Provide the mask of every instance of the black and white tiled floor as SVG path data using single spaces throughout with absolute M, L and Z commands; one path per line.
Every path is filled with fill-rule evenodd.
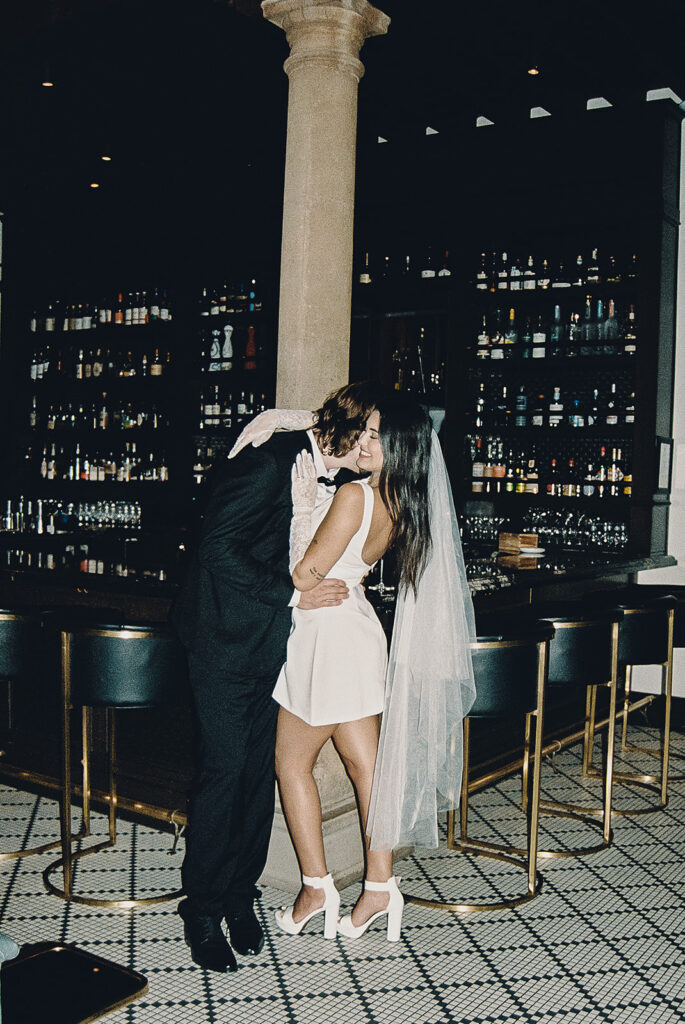
M 615 845 L 591 857 L 539 861 L 545 884 L 539 898 L 514 910 L 466 915 L 408 905 L 400 943 L 388 944 L 380 927 L 359 940 L 324 941 L 319 927 L 290 938 L 273 926 L 273 910 L 291 898 L 267 887 L 257 908 L 267 929 L 267 945 L 259 958 L 241 959 L 239 972 L 227 976 L 204 972 L 190 961 L 174 903 L 135 910 L 104 910 L 69 904 L 45 892 L 40 875 L 55 853 L 0 863 L 5 884 L 0 897 L 0 929 L 22 943 L 46 940 L 70 943 L 142 972 L 150 982 L 146 996 L 106 1018 L 114 1024 L 470 1024 L 530 1022 L 537 1024 L 668 1024 L 685 1021 L 685 783 L 673 781 L 667 809 L 646 816 L 614 819 Z M 124 893 L 134 882 L 140 893 L 177 888 L 182 850 L 170 855 L 171 836 L 140 826 L 120 823 L 118 847 L 78 866 L 77 884 Z M 518 892 L 526 885 L 522 873 L 500 862 L 448 853 L 444 847 L 408 858 L 397 866 L 405 893 L 455 899 L 486 899 Z M 57 803 L 1 786 L 0 851 L 45 841 L 56 835 Z M 523 841 L 518 805 L 520 780 L 512 777 L 471 797 L 472 836 Z M 580 747 L 561 752 L 544 770 L 544 793 L 549 798 L 585 799 L 598 796 L 596 784 L 576 785 Z M 595 838 L 585 825 L 546 815 L 541 820 L 541 848 L 590 844 Z M 634 789 L 616 787 L 615 807 L 640 806 L 646 798 Z M 685 755 L 685 735 L 673 735 L 674 754 Z M 647 759 L 631 753 L 629 762 L 649 771 Z M 350 905 L 359 889 L 354 885 L 343 893 L 343 903 Z M 683 775 L 684 760 L 673 758 L 672 772 Z M 642 730 L 641 742 L 656 740 L 653 730 Z M 95 816 L 96 831 L 105 831 L 105 819 Z

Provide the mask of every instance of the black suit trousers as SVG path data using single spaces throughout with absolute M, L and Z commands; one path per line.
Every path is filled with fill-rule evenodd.
M 231 678 L 226 669 L 226 659 L 218 657 L 219 651 L 211 648 L 198 655 L 191 653 L 189 657 L 190 678 L 195 704 L 199 767 L 191 799 L 189 823 L 186 835 L 186 853 L 182 868 L 182 882 L 187 898 L 180 908 L 182 915 L 204 914 L 219 918 L 229 911 L 252 904 L 256 883 L 266 863 L 274 809 L 275 772 L 274 759 L 278 705 L 271 696 L 277 677 L 244 679 Z

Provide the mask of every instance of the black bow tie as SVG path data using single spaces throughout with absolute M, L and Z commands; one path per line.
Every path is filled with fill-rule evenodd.
M 327 476 L 318 476 L 317 479 L 317 483 L 322 484 L 326 486 L 335 486 L 335 480 Z

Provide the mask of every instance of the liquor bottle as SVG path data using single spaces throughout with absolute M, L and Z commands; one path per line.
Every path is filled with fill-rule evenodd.
M 471 470 L 472 480 L 472 493 L 483 493 L 483 481 L 485 466 L 482 450 L 482 440 L 479 436 L 476 440 L 476 450 Z
M 372 282 L 370 263 L 370 256 L 368 251 L 363 254 L 361 266 L 358 277 L 359 283 L 362 285 L 370 285 Z
M 603 349 L 603 354 L 608 355 L 617 355 L 619 350 L 617 343 L 620 333 L 619 323 L 615 315 L 615 305 L 613 299 L 609 299 L 608 310 L 608 314 L 602 325 L 602 334 L 604 342 Z
M 606 406 L 605 419 L 606 426 L 614 426 L 618 424 L 618 410 L 617 387 L 616 383 L 612 383 L 610 387 L 610 391 Z
M 452 276 L 451 263 L 450 264 L 449 250 L 445 249 L 442 256 L 441 265 L 437 275 L 440 278 L 448 278 Z
M 159 319 L 163 321 L 169 321 L 172 319 L 172 315 L 169 306 L 166 289 L 163 289 L 159 301 Z
M 412 259 L 411 254 L 405 254 L 402 260 L 401 268 L 402 278 L 409 279 L 412 275 L 413 270 L 412 263 Z
M 249 325 L 247 329 L 248 336 L 243 359 L 243 370 L 250 371 L 256 370 L 257 366 L 256 358 L 257 356 L 257 349 L 255 337 L 255 329 L 254 325 Z
M 588 262 L 586 273 L 586 282 L 588 286 L 596 286 L 602 283 L 602 278 L 599 259 L 598 248 L 593 248 L 591 254 L 591 256 Z
M 607 461 L 606 448 L 603 444 L 600 448 L 599 458 L 595 475 L 596 487 L 596 495 L 599 497 L 606 497 L 608 494 L 607 482 L 608 476 L 608 470 Z
M 616 259 L 613 255 L 608 257 L 604 279 L 606 283 L 611 284 L 620 283 L 622 277 L 620 269 Z
M 202 447 L 196 447 L 196 454 L 192 470 L 193 476 L 193 480 L 195 484 L 202 484 L 204 477 L 204 473 L 205 469 L 203 461 L 203 454 Z
M 149 368 L 151 376 L 161 376 L 164 368 L 160 355 L 159 349 L 155 348 L 153 357 L 150 363 L 150 367 Z
M 210 314 L 210 302 L 206 286 L 204 286 L 202 290 L 202 294 L 199 301 L 199 315 L 202 317 L 208 317 Z
M 635 424 L 635 392 L 631 392 L 625 406 L 624 418 L 624 422 L 629 425 Z
M 567 358 L 577 358 L 580 352 L 580 343 L 582 339 L 582 327 L 580 323 L 580 314 L 574 311 L 571 315 L 567 330 L 567 340 L 565 354 Z
M 479 430 L 484 428 L 487 414 L 487 405 L 484 382 L 479 382 L 479 392 L 476 401 L 475 407 L 474 424 L 475 428 Z
M 526 267 L 523 273 L 523 290 L 535 290 L 537 283 L 537 279 L 533 256 L 529 254 Z
M 218 297 L 218 310 L 220 314 L 226 313 L 228 302 L 228 289 L 227 284 L 225 281 L 219 290 Z
M 528 459 L 527 466 L 524 493 L 537 495 L 539 492 L 539 476 L 534 455 Z
M 533 334 L 532 343 L 532 350 L 531 355 L 533 359 L 542 359 L 546 358 L 547 352 L 547 332 L 543 320 L 542 314 L 540 314 Z
M 589 295 L 586 299 L 585 312 L 582 327 L 582 341 L 580 347 L 580 356 L 594 355 L 596 350 L 597 332 L 597 324 L 593 317 L 592 312 L 591 299 Z
M 509 285 L 510 291 L 521 291 L 523 287 L 523 270 L 520 257 L 516 257 L 516 258 L 511 265 L 510 272 L 510 278 Z
M 541 427 L 545 425 L 545 397 L 543 393 L 539 393 L 536 397 L 531 410 L 529 418 L 530 425 L 534 427 Z
M 582 485 L 582 495 L 585 497 L 591 497 L 595 495 L 597 489 L 595 479 L 596 474 L 594 466 L 592 462 L 588 462 Z
M 597 302 L 595 323 L 596 329 L 596 340 L 598 343 L 595 348 L 595 354 L 599 355 L 604 354 L 604 346 L 601 344 L 604 336 L 604 320 L 603 303 L 601 299 L 598 299 Z
M 550 277 L 549 264 L 547 259 L 543 257 L 541 268 L 537 277 L 536 286 L 538 290 L 548 290 L 550 286 Z
M 521 385 L 515 400 L 515 415 L 514 424 L 516 427 L 525 428 L 527 425 L 527 418 L 528 400 L 525 385 Z
M 44 331 L 52 333 L 56 330 L 57 315 L 56 312 L 56 305 L 58 304 L 49 303 L 47 309 L 44 325 Z
M 158 321 L 160 318 L 160 308 L 159 291 L 157 287 L 155 287 L 152 292 L 150 299 L 149 312 L 149 317 L 150 321 Z
M 516 325 L 514 308 L 510 308 L 508 317 L 508 321 L 504 335 L 504 358 L 511 358 L 514 354 L 517 347 L 518 339 L 518 330 Z
M 482 317 L 481 329 L 477 337 L 477 341 L 476 358 L 480 360 L 490 358 L 490 351 L 491 347 L 490 340 L 490 335 L 487 326 L 487 318 L 485 314 Z M 393 355 L 393 363 L 399 360 L 399 353 L 397 349 Z M 398 356 L 398 360 L 394 359 L 396 354 Z
M 123 325 L 125 320 L 123 300 L 123 293 L 119 292 L 117 295 L 117 299 L 114 310 L 113 320 L 115 325 Z
M 587 415 L 586 420 L 587 427 L 598 426 L 600 419 L 600 404 L 599 391 L 596 387 L 593 391 L 593 395 Z
M 556 271 L 552 279 L 551 284 L 551 289 L 567 289 L 571 287 L 571 276 L 566 269 L 564 259 L 560 258 Z
M 581 406 L 580 399 L 576 397 L 573 400 L 568 419 L 569 425 L 574 428 L 581 428 L 585 427 L 586 420 Z
M 32 404 L 29 416 L 29 425 L 31 429 L 37 429 L 39 414 L 38 416 L 37 396 L 34 394 L 32 397 Z
M 476 289 L 483 292 L 488 291 L 488 275 L 486 261 L 486 254 L 481 252 L 481 260 L 479 268 L 476 274 Z
M 577 288 L 585 287 L 586 283 L 586 279 L 582 254 L 578 254 L 575 261 L 574 271 L 572 275 L 572 287 Z
M 84 353 L 83 349 L 79 349 L 75 364 L 74 374 L 76 380 L 84 380 Z
M 635 254 L 633 254 L 629 262 L 626 275 L 629 280 L 635 281 L 638 276 L 638 256 Z
M 508 255 L 506 251 L 503 251 L 500 256 L 500 260 L 497 275 L 497 291 L 509 290 L 509 274 Z
M 495 313 L 495 322 L 494 327 L 491 333 L 490 344 L 490 358 L 494 360 L 500 360 L 504 358 L 504 334 L 502 326 L 502 317 L 501 310 L 497 309 Z
M 513 450 L 509 449 L 507 458 L 504 482 L 504 489 L 505 493 L 515 493 L 515 488 L 516 478 L 515 471 Z
M 558 427 L 563 421 L 563 415 L 564 405 L 561 396 L 561 388 L 557 386 L 553 388 L 553 396 L 548 407 L 548 425 L 551 427 Z
M 625 355 L 632 356 L 635 354 L 637 345 L 637 323 L 634 305 L 630 304 L 629 308 L 628 317 L 625 325 L 624 334 L 624 342 L 623 351 Z
M 436 275 L 436 271 L 433 256 L 432 247 L 428 246 L 426 250 L 423 258 L 420 273 L 421 280 L 433 279 Z
M 521 357 L 525 360 L 532 358 L 533 342 L 533 334 L 531 322 L 531 318 L 527 317 L 524 329 L 522 334 L 520 343 Z
M 622 465 L 623 461 L 621 448 L 612 448 L 611 459 L 607 469 L 607 480 L 609 484 L 609 495 L 613 497 L 620 496 L 623 492 L 623 485 L 622 483 L 624 476 Z
M 575 465 L 575 459 L 571 456 L 568 461 L 568 466 L 564 480 L 562 484 L 562 496 L 572 498 L 580 496 L 580 486 L 577 479 L 577 475 Z
M 526 492 L 527 472 L 527 463 L 524 452 L 520 452 L 515 472 L 515 485 L 514 489 L 516 494 L 522 494 Z
M 550 331 L 550 357 L 557 358 L 564 355 L 564 330 L 561 318 L 561 310 L 559 305 L 555 305 L 554 310 L 554 315 Z
M 232 343 L 233 325 L 226 323 L 223 328 L 224 337 L 221 350 L 221 371 L 226 372 L 231 371 L 233 364 L 233 347 Z
M 546 484 L 546 494 L 551 497 L 556 497 L 560 495 L 560 489 L 559 472 L 556 458 L 552 458 Z

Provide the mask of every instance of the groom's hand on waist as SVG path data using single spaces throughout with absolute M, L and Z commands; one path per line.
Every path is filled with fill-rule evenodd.
M 301 593 L 297 607 L 304 610 L 312 610 L 339 605 L 350 595 L 347 585 L 342 580 L 325 579 L 311 590 Z

